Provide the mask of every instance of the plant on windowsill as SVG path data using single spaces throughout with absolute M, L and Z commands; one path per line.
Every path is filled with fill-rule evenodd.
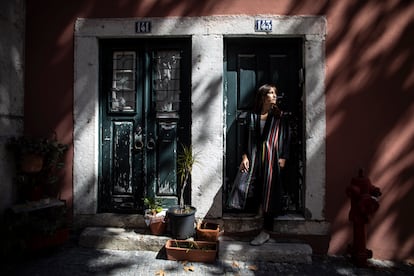
M 185 205 L 184 194 L 186 188 L 192 172 L 193 166 L 196 162 L 196 158 L 192 151 L 192 147 L 188 146 L 182 145 L 182 152 L 178 155 L 177 160 L 178 174 L 181 186 L 180 193 L 180 206 L 173 206 L 168 209 L 168 216 L 171 227 L 171 234 L 174 238 L 181 239 L 186 239 L 194 235 L 194 227 L 196 207 Z
M 145 197 L 144 200 L 144 204 L 147 208 L 144 212 L 144 218 L 147 225 L 150 228 L 151 234 L 156 235 L 160 235 L 164 234 L 166 228 L 166 224 L 165 217 L 166 213 L 162 206 L 162 201 L 153 197 Z
M 25 200 L 36 200 L 46 196 L 51 196 L 56 197 L 59 191 L 58 183 L 59 179 L 59 170 L 64 167 L 63 157 L 68 149 L 68 145 L 58 142 L 55 133 L 51 139 L 27 136 L 13 137 L 9 139 L 7 145 L 10 150 L 14 153 L 17 164 L 17 175 L 16 179 L 21 196 Z

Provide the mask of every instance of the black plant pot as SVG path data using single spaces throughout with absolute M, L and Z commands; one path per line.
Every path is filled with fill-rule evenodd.
M 196 208 L 191 206 L 187 206 L 183 211 L 179 206 L 173 206 L 168 209 L 167 215 L 171 233 L 172 238 L 181 240 L 186 239 L 193 236 L 195 231 L 195 216 Z

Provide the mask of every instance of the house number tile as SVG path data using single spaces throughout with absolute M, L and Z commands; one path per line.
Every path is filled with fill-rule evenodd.
M 151 33 L 151 22 L 149 21 L 137 21 L 136 24 L 136 33 Z
M 271 32 L 272 30 L 272 20 L 266 19 L 256 19 L 255 22 L 255 31 L 258 32 Z

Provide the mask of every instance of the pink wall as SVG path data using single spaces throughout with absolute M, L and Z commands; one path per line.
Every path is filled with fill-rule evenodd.
M 346 215 L 349 207 L 343 195 L 344 188 L 349 182 L 350 176 L 355 175 L 358 167 L 364 167 L 373 184 L 381 188 L 383 195 L 380 202 L 381 206 L 370 225 L 369 237 L 369 245 L 377 255 L 398 258 L 405 258 L 414 253 L 414 224 L 409 214 L 414 210 L 411 203 L 414 199 L 414 119 L 414 69 L 414 55 L 412 51 L 414 28 L 414 5 L 404 5 L 405 1 L 390 1 L 382 2 L 370 1 L 366 4 L 333 7 L 332 12 L 328 12 L 329 33 L 327 42 L 327 61 L 328 77 L 326 82 L 327 90 L 327 180 L 328 198 L 327 215 L 333 221 L 331 251 L 335 252 L 345 247 L 344 241 L 348 238 Z
M 65 1 L 64 8 L 61 2 L 53 0 L 27 0 L 25 125 L 27 134 L 47 135 L 55 130 L 59 139 L 72 144 L 73 134 L 73 31 L 76 18 L 163 16 L 194 16 L 228 14 L 326 15 L 328 24 L 326 56 L 327 152 L 327 170 L 326 174 L 327 192 L 326 216 L 333 225 L 329 253 L 343 253 L 347 245 L 352 239 L 350 224 L 347 220 L 349 204 L 344 191 L 359 167 L 363 167 L 374 184 L 382 189 L 381 206 L 370 225 L 368 247 L 374 250 L 374 257 L 385 259 L 403 259 L 414 258 L 414 223 L 410 214 L 414 209 L 414 95 L 414 53 L 412 49 L 414 34 L 414 3 L 402 0 L 384 1 L 290 1 L 286 0 L 272 1 L 229 0 L 223 1 L 176 1 L 95 0 L 83 1 L 79 0 Z M 70 201 L 72 196 L 72 167 L 68 166 L 65 172 L 63 196 Z M 67 157 L 68 164 L 72 163 L 73 154 L 71 150 Z

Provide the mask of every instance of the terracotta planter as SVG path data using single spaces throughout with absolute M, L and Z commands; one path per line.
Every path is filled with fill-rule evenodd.
M 211 263 L 216 261 L 218 250 L 218 246 L 217 242 L 198 241 L 182 240 L 168 240 L 165 246 L 168 260 L 184 261 L 199 262 Z
M 197 240 L 202 241 L 208 241 L 215 242 L 218 240 L 219 234 L 219 224 L 207 222 L 197 223 L 196 234 L 197 232 Z
M 166 227 L 165 217 L 163 216 L 155 216 L 150 218 L 149 227 L 152 235 L 162 235 L 165 233 Z
M 41 170 L 43 166 L 43 156 L 38 154 L 25 154 L 21 156 L 21 169 L 23 172 L 30 173 L 35 173 L 41 171 Z

